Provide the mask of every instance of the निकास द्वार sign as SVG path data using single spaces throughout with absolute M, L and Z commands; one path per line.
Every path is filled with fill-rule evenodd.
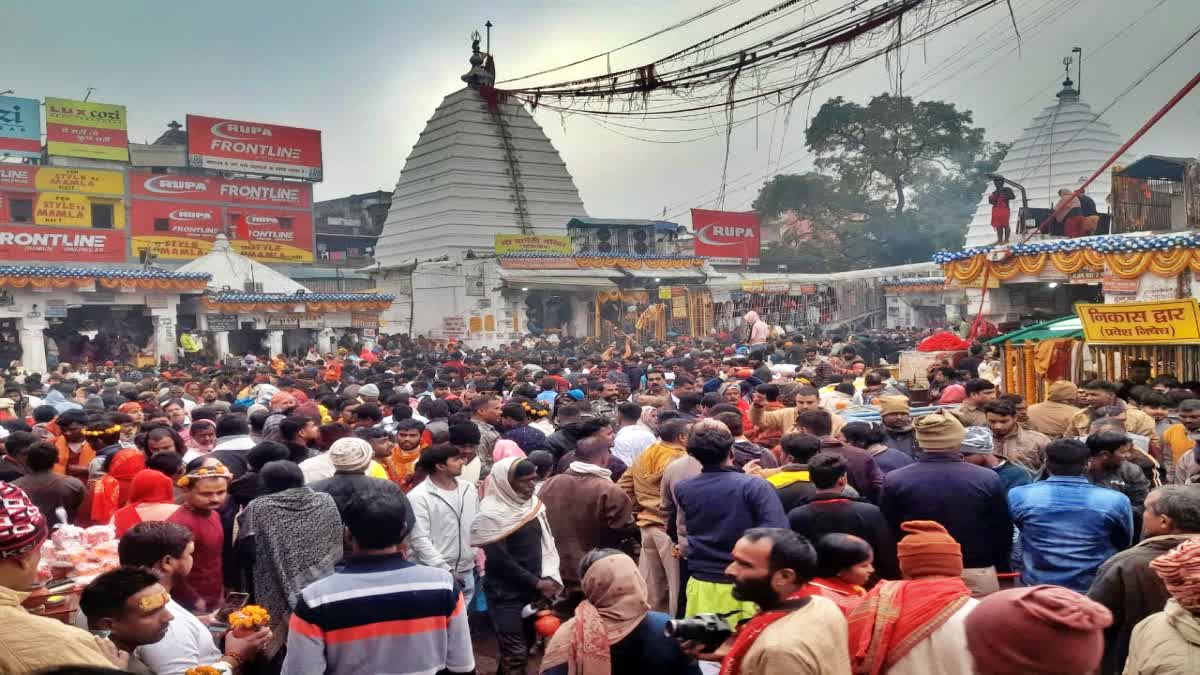
M 1195 298 L 1168 301 L 1107 304 L 1077 303 L 1075 307 L 1082 324 L 1087 342 L 1098 344 L 1200 344 L 1200 305 Z

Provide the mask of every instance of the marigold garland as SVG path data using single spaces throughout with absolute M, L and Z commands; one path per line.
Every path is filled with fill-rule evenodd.
M 1116 277 L 1124 279 L 1138 278 L 1147 272 L 1166 278 L 1177 276 L 1187 269 L 1200 273 L 1200 249 L 1175 248 L 1167 250 L 1120 252 L 1101 252 L 1087 249 L 1036 254 L 1012 257 L 1002 261 L 988 261 L 984 255 L 943 262 L 945 278 L 964 284 L 976 280 L 990 267 L 990 275 L 1002 281 L 1007 281 L 1022 275 L 1034 276 L 1043 272 L 1048 264 L 1063 274 L 1073 274 L 1086 269 L 1108 270 Z
M 257 605 L 247 605 L 240 610 L 234 612 L 229 615 L 228 621 L 231 628 L 243 630 L 254 631 L 268 625 L 271 619 L 270 615 L 266 609 Z

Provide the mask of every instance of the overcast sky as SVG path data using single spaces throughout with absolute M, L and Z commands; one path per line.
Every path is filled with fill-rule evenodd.
M 490 18 L 496 26 L 491 40 L 501 79 L 557 65 L 612 48 L 716 4 L 718 0 L 640 0 L 636 2 L 497 0 L 490 2 L 252 0 L 173 3 L 127 0 L 116 3 L 68 3 L 50 11 L 39 3 L 16 3 L 2 9 L 8 67 L 0 73 L 0 90 L 15 89 L 18 96 L 82 98 L 88 86 L 97 88 L 92 100 L 128 105 L 131 142 L 154 140 L 168 121 L 193 113 L 314 128 L 324 132 L 325 182 L 317 187 L 318 199 L 393 187 L 409 151 L 441 98 L 462 86 L 458 77 L 468 69 L 469 34 Z M 906 94 L 948 100 L 972 112 L 991 140 L 1011 141 L 1059 89 L 1063 59 L 1075 45 L 1084 48 L 1083 99 L 1099 111 L 1200 25 L 1198 0 L 1011 0 L 1024 36 L 1020 53 L 1003 3 L 904 52 Z M 566 118 L 540 109 L 536 115 L 566 161 L 591 216 L 649 218 L 666 214 L 686 224 L 688 206 L 714 206 L 724 158 L 723 134 L 692 143 L 652 144 L 621 137 L 580 116 Z M 809 168 L 802 137 L 807 105 L 797 105 L 786 137 L 772 115 L 734 131 L 725 209 L 747 209 L 775 157 L 788 172 Z M 1126 138 L 1193 75 L 1200 56 L 1198 37 L 1102 117 Z M 692 25 L 611 55 L 613 70 L 646 63 L 732 25 L 779 0 L 743 0 Z M 1200 92 L 1194 92 L 1133 149 L 1134 154 L 1198 155 Z M 860 101 L 892 88 L 887 68 L 880 61 L 823 86 L 814 93 L 812 114 L 826 98 L 839 95 Z M 555 75 L 584 76 L 605 71 L 602 60 Z M 844 0 L 821 0 L 818 6 L 835 6 Z

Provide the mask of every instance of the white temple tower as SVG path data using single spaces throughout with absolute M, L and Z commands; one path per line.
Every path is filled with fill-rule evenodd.
M 535 120 L 519 101 L 506 100 L 492 87 L 495 77 L 481 55 L 477 39 L 470 59 L 472 70 L 462 77 L 467 86 L 447 96 L 434 113 L 409 154 L 396 185 L 391 208 L 375 249 L 380 270 L 440 258 L 459 259 L 468 249 L 480 254 L 492 252 L 496 234 L 566 234 L 565 223 L 573 217 L 587 215 L 575 184 L 561 156 Z
M 1001 163 L 997 173 L 1025 186 L 1030 208 L 1051 208 L 1057 201 L 1057 191 L 1061 188 L 1075 189 L 1120 147 L 1122 140 L 1105 122 L 1097 121 L 1091 107 L 1080 100 L 1079 92 L 1068 76 L 1057 96 L 1057 102 L 1038 113 L 1015 141 Z M 991 225 L 991 208 L 986 197 L 995 188 L 989 183 L 985 188 L 975 215 L 968 227 L 964 249 L 988 244 L 995 242 L 995 233 Z M 1108 213 L 1107 199 L 1111 186 L 1110 173 L 1106 171 L 1089 186 L 1087 193 L 1092 196 L 1101 212 Z M 1012 206 L 1013 241 L 1020 241 L 1015 221 L 1020 197 L 1018 193 L 1018 202 Z

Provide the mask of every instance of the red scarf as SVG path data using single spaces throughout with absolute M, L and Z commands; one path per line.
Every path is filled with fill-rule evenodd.
M 849 643 L 853 673 L 857 675 L 877 675 L 890 669 L 914 647 L 947 621 L 972 595 L 960 577 L 940 577 L 927 579 L 880 582 L 849 616 Z
M 806 586 L 788 596 L 784 602 L 795 605 L 767 612 L 760 612 L 739 627 L 733 644 L 729 652 L 723 660 L 720 671 L 720 675 L 739 675 L 742 661 L 754 643 L 766 628 L 775 622 L 783 618 L 792 611 L 803 605 L 795 602 L 805 599 L 814 594 L 814 588 Z

